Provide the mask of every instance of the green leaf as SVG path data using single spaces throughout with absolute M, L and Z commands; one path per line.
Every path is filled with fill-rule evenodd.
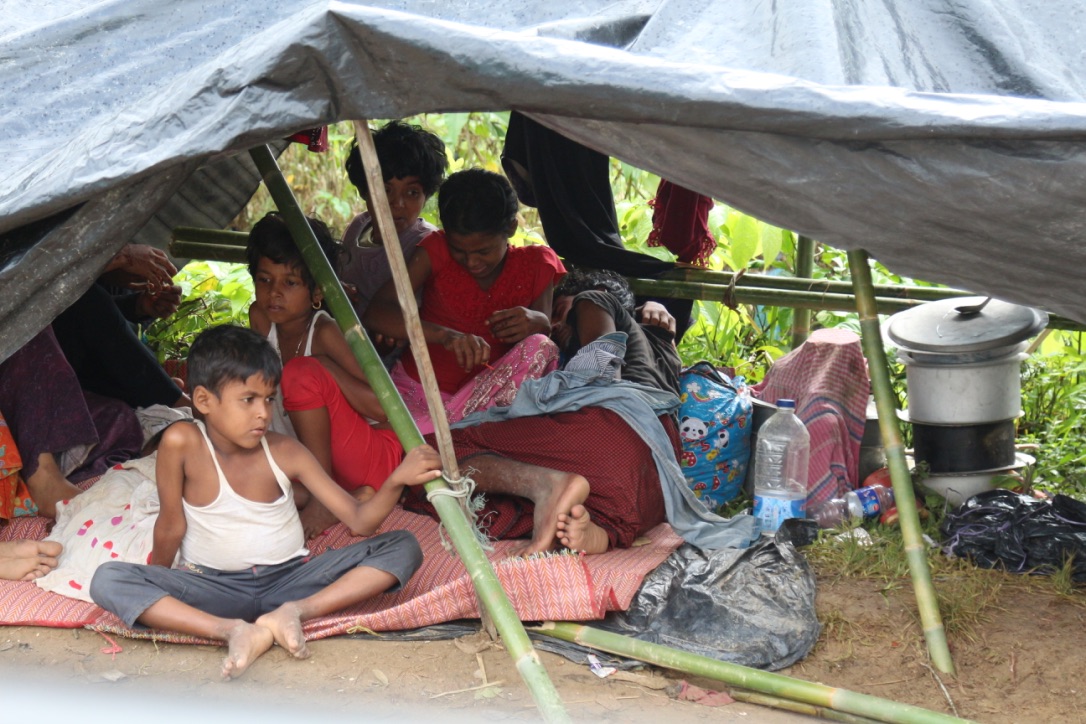
M 729 225 L 732 230 L 731 239 L 731 255 L 735 270 L 744 269 L 748 266 L 757 252 L 759 240 L 758 221 L 751 217 L 735 211 L 729 218 Z
M 762 224 L 760 228 L 760 238 L 763 254 L 764 268 L 767 272 L 775 264 L 783 242 L 782 234 L 786 232 L 776 227 L 766 224 Z

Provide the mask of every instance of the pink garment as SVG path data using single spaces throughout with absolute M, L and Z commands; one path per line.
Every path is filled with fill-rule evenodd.
M 455 422 L 474 412 L 494 406 L 507 406 L 511 404 L 521 383 L 527 379 L 537 379 L 558 368 L 558 347 L 545 335 L 535 334 L 524 339 L 498 360 L 468 381 L 452 395 L 443 391 L 441 393 L 449 423 Z M 391 370 L 391 378 L 423 435 L 433 433 L 434 427 L 428 409 L 422 384 L 409 375 L 401 360 Z
M 289 411 L 327 408 L 331 424 L 332 476 L 345 490 L 353 490 L 366 485 L 378 490 L 403 458 L 403 448 L 393 430 L 374 428 L 349 404 L 331 373 L 314 357 L 295 357 L 284 366 L 281 384 L 284 406 Z
M 858 475 L 859 450 L 865 424 L 870 385 L 866 362 L 862 352 L 859 337 L 851 331 L 839 329 L 823 329 L 813 332 L 805 343 L 776 362 L 767 374 L 765 380 L 751 389 L 754 397 L 773 403 L 780 399 L 795 399 L 796 413 L 806 426 L 811 438 L 807 506 L 808 510 L 859 486 Z

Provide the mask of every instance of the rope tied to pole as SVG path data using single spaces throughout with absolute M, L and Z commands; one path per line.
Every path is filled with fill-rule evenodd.
M 480 546 L 486 551 L 493 551 L 493 545 L 480 524 L 478 514 L 486 504 L 483 495 L 475 496 L 476 483 L 471 476 L 477 471 L 469 466 L 460 477 L 451 477 L 445 474 L 446 488 L 437 488 L 427 491 L 426 498 L 432 504 L 435 498 L 443 496 L 458 499 L 464 502 L 462 506 L 471 528 Z M 446 539 L 443 522 L 439 526 L 439 532 L 442 544 L 446 551 L 452 553 L 452 543 Z
M 722 299 L 722 303 L 733 311 L 737 310 L 739 303 L 736 297 L 736 289 L 738 281 L 745 275 L 747 269 L 742 269 L 733 274 L 731 279 L 725 291 Z

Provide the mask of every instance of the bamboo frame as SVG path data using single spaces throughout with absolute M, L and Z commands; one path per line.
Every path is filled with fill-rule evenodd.
M 765 694 L 892 724 L 940 724 L 965 721 L 956 717 L 852 691 L 796 679 L 782 675 L 726 662 L 574 623 L 546 622 L 532 630 L 541 634 L 692 675 L 701 676 Z
M 249 151 L 271 195 L 291 230 L 306 263 L 321 287 L 327 303 L 364 371 L 393 428 L 407 451 L 424 442 L 421 435 L 390 378 L 309 226 L 270 150 L 264 145 Z M 518 670 L 546 721 L 565 722 L 571 721 L 558 695 L 498 579 L 457 502 L 447 496 L 441 495 L 434 498 L 433 503 L 446 530 L 470 575 L 483 606 L 490 611 Z M 427 491 L 447 487 L 441 478 L 425 485 Z M 370 192 L 379 191 L 383 200 L 383 182 Z
M 868 256 L 864 250 L 848 251 L 849 265 L 856 291 L 856 300 L 862 334 L 862 345 L 868 361 L 869 373 L 878 412 L 879 425 L 891 478 L 903 541 L 929 654 L 935 667 L 944 673 L 954 674 L 954 669 L 928 565 L 926 547 L 921 534 L 915 496 L 898 422 L 896 398 L 893 391 L 874 298 Z
M 814 251 L 815 241 L 809 237 L 800 235 L 797 239 L 795 255 L 795 278 L 810 278 L 813 273 Z M 809 337 L 811 322 L 811 309 L 796 309 L 793 314 L 792 349 L 798 348 Z

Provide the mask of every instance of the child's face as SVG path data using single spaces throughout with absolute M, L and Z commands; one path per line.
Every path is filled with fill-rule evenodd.
M 508 247 L 508 236 L 502 233 L 494 234 L 479 233 L 465 234 L 446 232 L 447 245 L 452 259 L 467 270 L 470 275 L 481 284 L 492 282 L 500 273 Z
M 214 442 L 220 446 L 248 449 L 256 448 L 266 433 L 272 417 L 276 386 L 258 372 L 244 381 L 234 380 L 224 384 L 218 396 L 202 386 L 197 387 L 193 395 L 194 403 L 203 414 L 206 424 Z
M 254 277 L 255 299 L 254 303 L 265 313 L 270 321 L 277 324 L 307 318 L 313 312 L 312 305 L 323 298 L 319 288 L 311 293 L 298 267 L 285 264 L 278 264 L 265 257 L 261 257 Z
M 407 230 L 419 217 L 427 199 L 417 175 L 399 178 L 391 178 L 385 182 L 385 188 L 397 233 L 400 234 Z

